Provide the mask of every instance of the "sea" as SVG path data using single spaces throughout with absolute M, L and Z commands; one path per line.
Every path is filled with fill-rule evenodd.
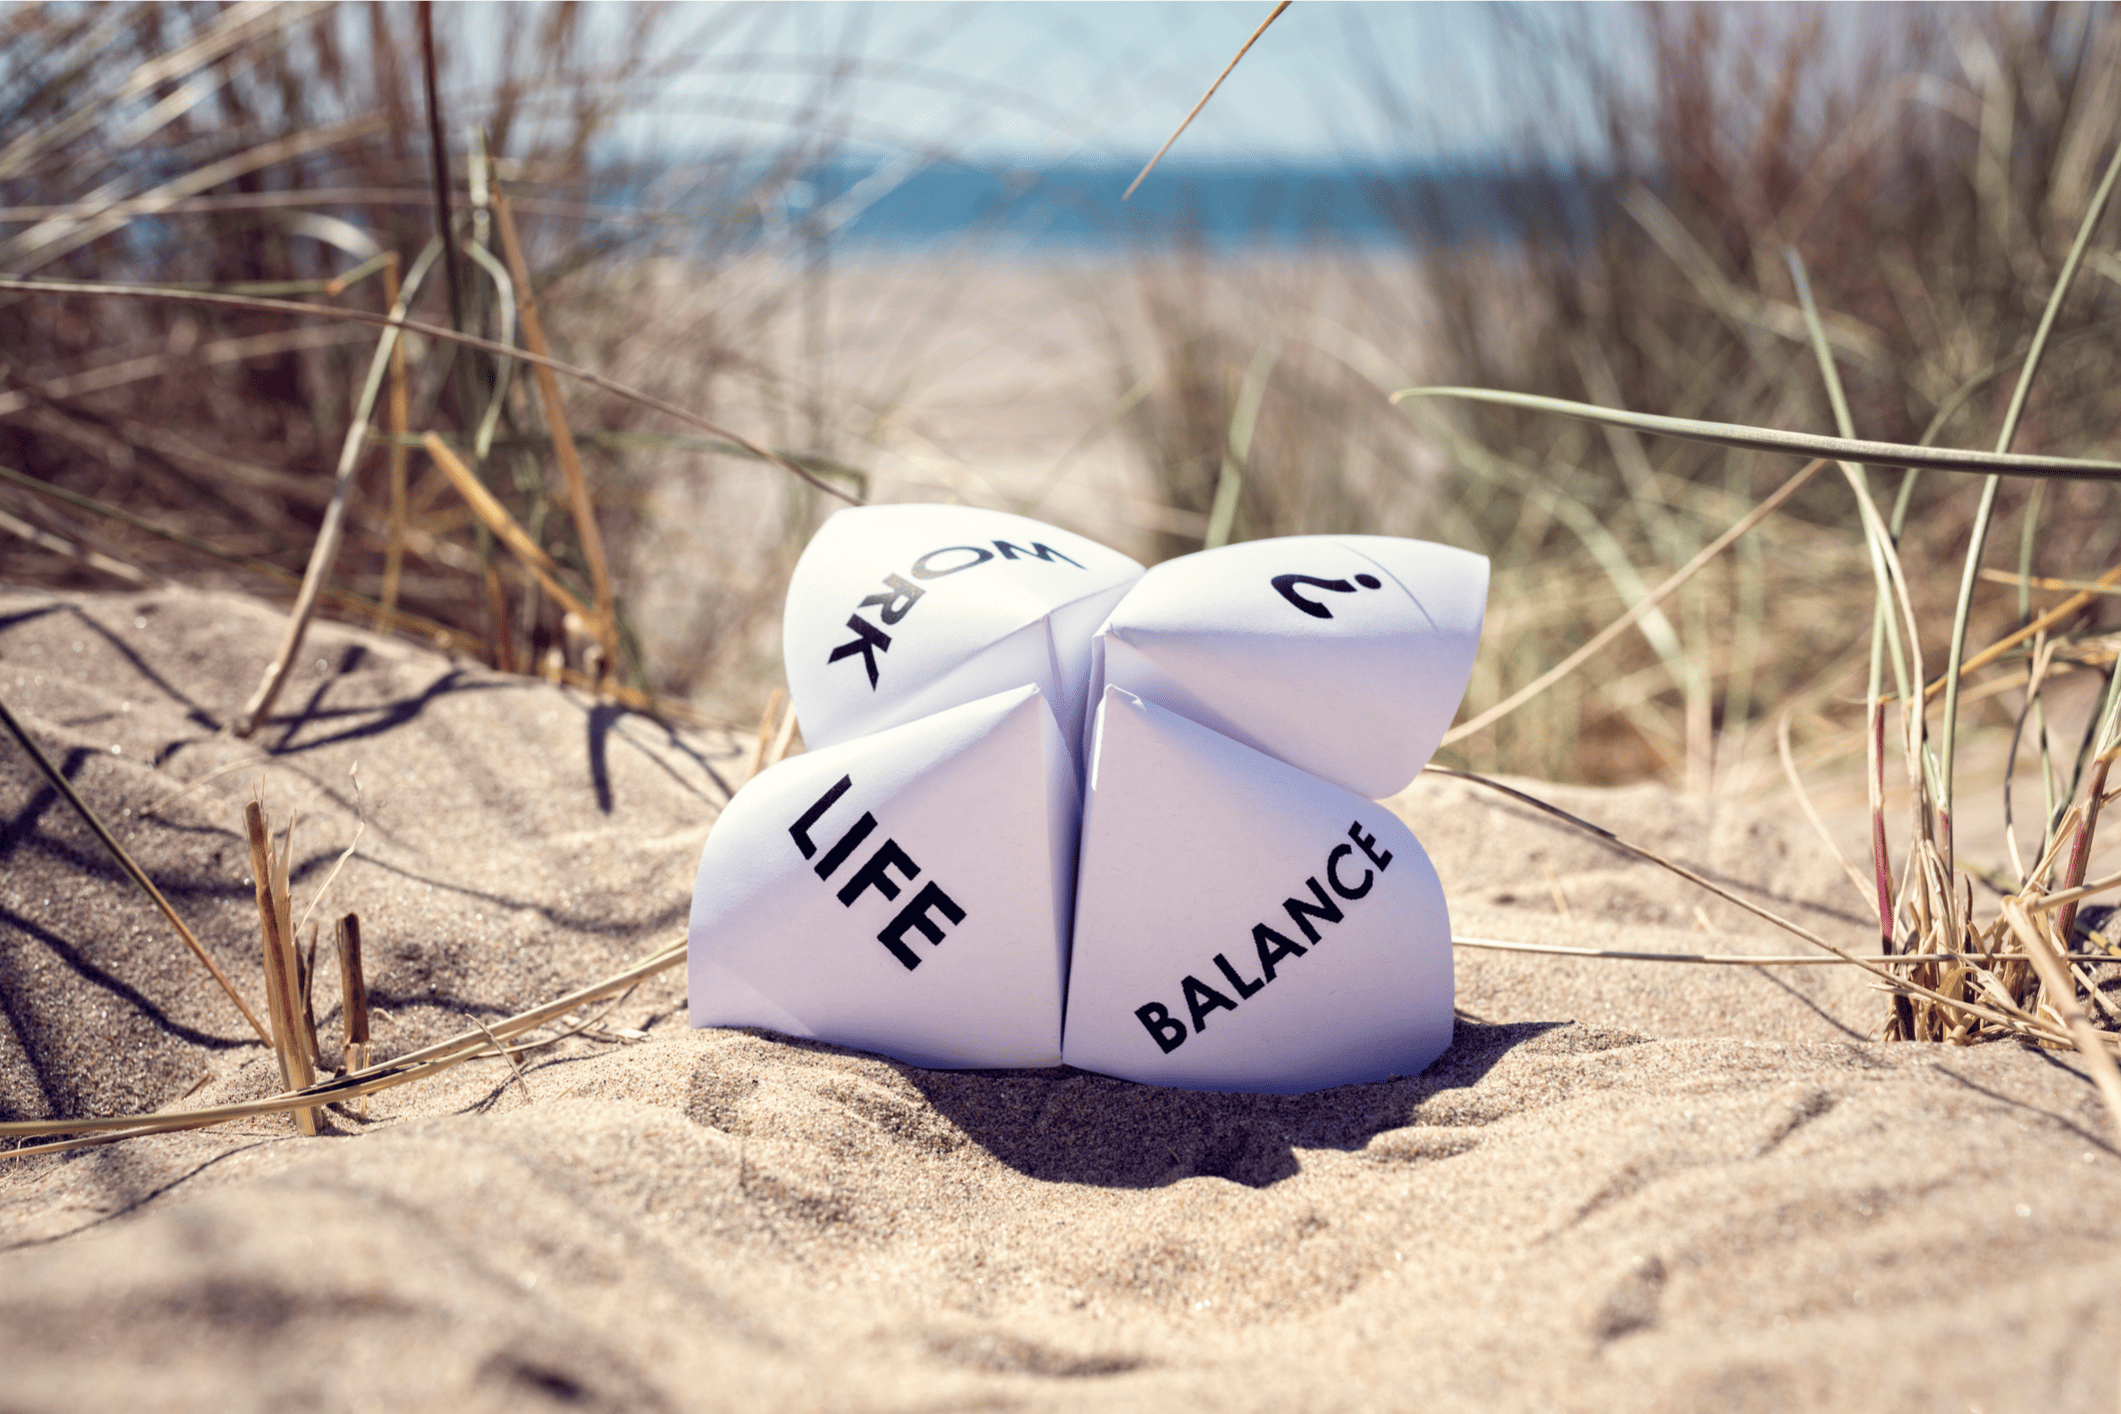
M 902 160 L 842 161 L 757 170 L 694 164 L 690 195 L 713 213 L 695 229 L 699 240 L 726 250 L 733 239 L 851 257 L 976 251 L 988 256 L 1048 256 L 1193 252 L 1220 255 L 1517 243 L 1532 229 L 1588 240 L 1610 213 L 1609 185 L 1593 175 L 1480 166 L 1208 164 L 1166 161 L 1126 195 L 1140 168 L 1098 164 L 1012 166 Z M 676 163 L 630 193 L 637 204 L 655 204 L 689 164 Z

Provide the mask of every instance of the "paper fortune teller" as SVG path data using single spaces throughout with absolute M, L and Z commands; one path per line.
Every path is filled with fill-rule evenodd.
M 1092 701 L 1111 684 L 1370 799 L 1403 790 L 1432 755 L 1454 715 L 1471 674 L 1489 585 L 1485 556 L 1409 539 L 1348 535 L 1277 538 L 1234 545 L 1163 562 L 1130 589 L 1101 627 L 1093 647 Z
M 1079 807 L 1072 757 L 1038 687 L 1023 686 L 776 764 L 745 785 L 728 804 L 703 850 L 690 918 L 689 1011 L 694 1026 L 758 1026 L 946 1068 L 1057 1065 Z
M 911 504 L 844 510 L 827 521 L 797 563 L 784 620 L 785 669 L 810 751 L 759 774 L 728 805 L 703 851 L 691 914 L 691 1014 L 694 1025 L 755 1025 L 938 1067 L 1077 1066 L 1154 1084 L 1285 1093 L 1419 1072 L 1450 1042 L 1453 987 L 1448 912 L 1433 868 L 1407 828 L 1374 801 L 1407 783 L 1439 744 L 1469 678 L 1487 595 L 1487 561 L 1444 546 L 1362 535 L 1256 541 L 1143 567 L 1087 539 L 1004 512 Z
M 890 505 L 844 509 L 828 519 L 801 555 L 790 584 L 784 620 L 785 666 L 805 741 L 813 747 L 842 742 L 1026 683 L 1038 685 L 1072 747 L 1083 730 L 1092 635 L 1143 570 L 1139 563 L 1088 539 L 1011 514 L 962 506 Z
M 1453 1035 L 1453 973 L 1448 912 L 1435 870 L 1407 827 L 1382 806 L 1119 689 L 1109 686 L 1093 722 L 1091 774 L 1083 828 L 1063 1056 L 1070 1065 L 1148 1083 L 1212 1090 L 1289 1093 L 1418 1073 L 1444 1051 Z

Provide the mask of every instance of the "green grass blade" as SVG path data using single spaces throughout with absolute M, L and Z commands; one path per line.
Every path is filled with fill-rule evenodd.
M 1877 702 L 1882 686 L 1884 659 L 1889 646 L 1899 694 L 1904 701 L 1911 687 L 1905 656 L 1891 602 L 1891 585 L 1879 540 L 1866 530 L 1865 541 L 1872 563 L 1878 599 L 1866 702 Z M 1793 247 L 1785 253 L 1840 437 L 1854 441 L 1853 420 L 1801 257 Z M 1860 463 L 1843 460 L 1840 464 L 1860 500 L 1869 500 L 1868 469 Z
M 1483 402 L 1627 427 L 1642 432 L 1737 448 L 1804 457 L 1818 456 L 1884 465 L 1955 472 L 2121 481 L 2121 461 L 1998 453 L 1857 440 L 1603 408 L 1590 404 L 1538 395 L 1465 387 L 1434 386 L 1402 389 L 1391 395 L 1394 402 L 1412 398 L 1449 398 Z
M 2000 471 L 1985 482 L 1963 569 L 1946 668 L 1945 700 L 1940 740 L 1941 809 L 1950 819 L 1960 674 L 1974 588 L 2000 482 Z M 2014 438 L 2046 344 L 2065 297 L 2080 266 L 2093 231 L 2103 215 L 2121 171 L 2121 146 L 2117 146 L 2061 269 L 2028 353 L 1998 436 L 1996 451 L 2002 457 Z M 1951 863 L 1950 831 L 1947 826 L 1943 856 L 1948 869 Z
M 1519 496 L 1542 496 L 1552 517 L 1579 540 L 1612 582 L 1623 603 L 1636 603 L 1648 597 L 1650 591 L 1623 545 L 1591 508 L 1531 470 L 1461 435 L 1439 418 L 1423 418 L 1424 427 L 1444 445 L 1453 460 L 1482 479 L 1498 484 Z M 1652 608 L 1640 618 L 1638 628 L 1676 685 L 1686 681 L 1685 656 L 1676 631 L 1661 609 Z
M 1233 412 L 1226 447 L 1203 548 L 1213 549 L 1229 543 L 1242 493 L 1243 477 L 1266 386 L 1282 350 L 1279 339 L 1261 345 L 1249 366 Z

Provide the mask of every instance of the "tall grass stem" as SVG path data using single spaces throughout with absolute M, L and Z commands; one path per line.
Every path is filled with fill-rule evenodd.
M 569 504 L 594 591 L 597 629 L 605 645 L 607 663 L 617 657 L 614 591 L 590 493 L 552 368 L 535 364 L 533 374 L 552 445 L 568 488 Z M 525 260 L 509 200 L 497 177 L 492 185 L 492 199 L 503 251 L 512 275 L 524 341 L 531 352 L 542 357 L 550 356 L 531 273 Z
M 2000 475 L 1991 475 L 1984 484 L 1962 572 L 1946 666 L 1945 697 L 1940 735 L 1941 811 L 1947 824 L 1943 834 L 1943 860 L 1948 870 L 1952 859 L 1952 837 L 1950 828 L 1960 672 L 1976 579 L 2000 484 Z M 2095 229 L 2105 211 L 2121 169 L 2121 144 L 2117 144 L 2058 276 L 2025 359 L 1995 445 L 1998 456 L 2006 454 L 2015 437 L 2050 334 Z

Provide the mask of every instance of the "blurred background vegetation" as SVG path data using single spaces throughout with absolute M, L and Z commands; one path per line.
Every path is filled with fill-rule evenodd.
M 385 254 L 409 273 L 440 228 L 432 130 L 441 130 L 455 247 L 417 291 L 412 317 L 514 345 L 522 339 L 492 194 L 512 197 L 552 353 L 743 432 L 843 491 L 877 500 L 955 499 L 1048 517 L 1152 560 L 1199 549 L 1223 478 L 1239 477 L 1235 538 L 1341 531 L 1419 535 L 1484 551 L 1497 566 L 1488 635 L 1465 715 L 1502 699 L 1582 643 L 1789 476 L 1797 464 L 1469 405 L 1388 401 L 1412 382 L 1493 386 L 1694 418 L 1833 432 L 1784 250 L 1802 254 L 1861 437 L 1985 447 L 2121 122 L 2121 20 L 2109 6 L 1496 10 L 1482 14 L 1513 139 L 1468 164 L 1356 164 L 1245 239 L 1181 160 L 1148 180 L 1168 220 L 1115 219 L 1062 174 L 912 144 L 849 166 L 843 88 L 868 57 L 852 29 L 792 55 L 757 6 L 437 7 L 434 110 L 416 6 L 18 5 L 0 24 L 0 275 L 246 293 L 381 312 Z M 101 590 L 170 579 L 290 599 L 320 527 L 376 328 L 176 302 L 0 293 L 0 542 L 8 580 Z M 1551 779 L 1731 788 L 1767 781 L 1785 712 L 1807 764 L 1858 755 L 1872 584 L 1847 485 L 1824 476 L 1600 659 L 1444 759 Z M 781 467 L 602 389 L 562 380 L 623 617 L 619 681 L 688 713 L 751 721 L 778 678 L 778 610 L 788 568 L 834 500 Z M 493 540 L 423 450 L 409 450 L 399 628 L 517 671 L 584 667 L 586 635 Z M 523 364 L 408 338 L 408 437 L 440 432 L 587 600 L 590 568 Z M 2110 212 L 2064 307 L 2016 449 L 2114 459 L 2121 262 Z M 2082 582 L 2115 560 L 2121 525 L 2106 484 L 2007 484 L 1993 563 Z M 722 148 L 619 141 L 660 97 L 794 64 L 809 96 Z M 1965 479 L 1929 474 L 1907 491 L 1902 546 L 1937 663 L 1975 497 Z M 327 612 L 363 621 L 386 594 L 392 441 L 383 399 L 361 460 Z M 857 241 L 862 213 L 940 200 L 926 175 L 953 162 L 985 183 L 969 217 L 924 243 Z M 1414 125 L 1401 78 L 1347 13 L 1345 103 L 1374 125 Z M 2072 625 L 2064 669 L 2110 664 L 2116 611 L 2106 597 Z M 1983 642 L 2058 594 L 1985 583 L 1972 641 Z M 1025 111 L 1051 103 L 1000 74 L 945 80 L 955 102 Z M 1040 209 L 1089 230 L 1066 247 L 1014 238 Z M 2002 678 L 1968 710 L 2006 731 L 2021 699 Z

